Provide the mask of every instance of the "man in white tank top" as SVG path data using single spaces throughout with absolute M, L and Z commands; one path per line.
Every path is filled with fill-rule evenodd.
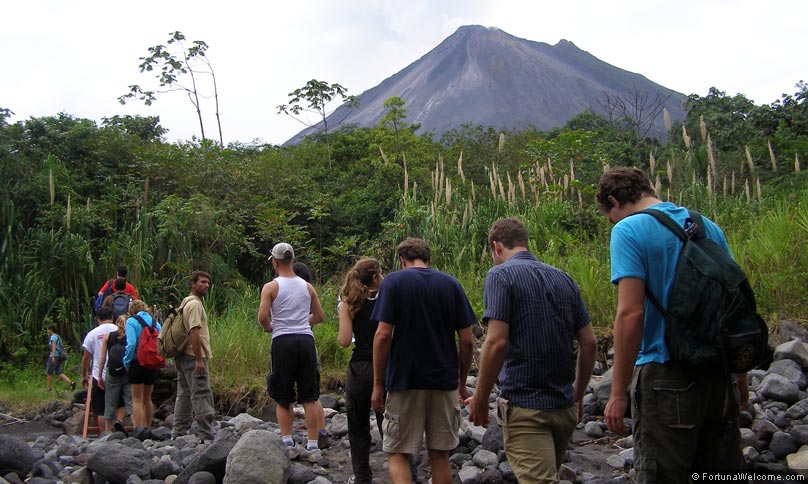
M 293 405 L 296 400 L 304 406 L 308 438 L 307 449 L 315 459 L 319 458 L 318 441 L 319 422 L 317 404 L 319 397 L 320 376 L 314 339 L 311 327 L 323 321 L 324 315 L 319 299 L 312 285 L 295 275 L 293 270 L 294 250 L 288 243 L 279 243 L 272 248 L 270 260 L 277 277 L 263 286 L 257 319 L 266 332 L 272 332 L 271 369 L 268 381 L 268 393 L 276 402 L 276 414 L 282 438 L 287 446 L 295 446 L 292 439 Z

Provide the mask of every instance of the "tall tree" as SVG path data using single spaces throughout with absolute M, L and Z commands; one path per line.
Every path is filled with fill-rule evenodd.
M 211 77 L 220 146 L 224 146 L 219 112 L 218 93 L 215 74 L 206 53 L 209 46 L 203 41 L 195 40 L 186 50 L 184 42 L 187 38 L 179 30 L 169 34 L 168 46 L 175 44 L 182 50 L 178 53 L 170 52 L 168 47 L 161 44 L 148 48 L 149 56 L 141 57 L 140 72 L 151 72 L 158 68 L 160 72 L 157 76 L 159 89 L 153 90 L 144 90 L 138 85 L 130 85 L 128 93 L 121 96 L 117 100 L 124 105 L 128 99 L 137 99 L 143 101 L 145 105 L 151 105 L 157 98 L 159 94 L 175 91 L 185 92 L 189 100 L 196 110 L 202 139 L 206 139 L 201 106 L 200 94 L 197 76 L 202 75 Z
M 337 83 L 329 84 L 323 81 L 312 79 L 304 86 L 289 93 L 289 103 L 277 106 L 278 114 L 286 114 L 307 126 L 312 127 L 322 124 L 322 129 L 326 142 L 328 156 L 329 168 L 331 167 L 331 150 L 329 134 L 328 116 L 336 110 L 329 111 L 328 107 L 336 98 L 343 101 L 339 107 L 343 106 L 347 108 L 345 116 L 333 125 L 339 125 L 352 110 L 360 105 L 357 97 L 347 94 L 347 89 Z M 301 117 L 303 112 L 316 113 L 321 120 L 314 123 L 309 122 Z M 305 107 L 300 103 L 306 103 Z

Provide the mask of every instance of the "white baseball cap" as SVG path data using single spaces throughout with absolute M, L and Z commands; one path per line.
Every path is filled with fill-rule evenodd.
M 287 243 L 277 243 L 272 249 L 268 260 L 275 259 L 283 260 L 286 259 L 294 259 L 294 251 L 291 245 Z

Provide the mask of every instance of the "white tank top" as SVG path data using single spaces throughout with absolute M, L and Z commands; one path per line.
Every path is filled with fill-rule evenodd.
M 309 320 L 311 305 L 311 299 L 306 282 L 298 276 L 293 277 L 278 277 L 274 279 L 278 284 L 278 293 L 271 306 L 271 311 L 273 331 L 272 338 L 290 334 L 305 334 L 313 336 Z

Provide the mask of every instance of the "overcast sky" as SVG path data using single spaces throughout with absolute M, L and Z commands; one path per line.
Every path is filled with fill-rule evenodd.
M 216 74 L 225 143 L 260 141 L 281 144 L 305 126 L 277 112 L 277 106 L 288 102 L 288 94 L 312 78 L 345 86 L 351 94 L 361 94 L 420 58 L 463 25 L 474 24 L 498 28 L 517 37 L 553 45 L 564 38 L 602 60 L 684 94 L 706 95 L 712 85 L 731 95 L 742 93 L 760 105 L 774 102 L 784 93 L 793 94 L 795 82 L 808 78 L 808 29 L 804 28 L 805 0 L 554 0 L 386 0 L 208 1 L 139 0 L 135 1 L 0 1 L 0 106 L 14 111 L 11 122 L 63 112 L 97 121 L 116 114 L 159 115 L 171 141 L 200 136 L 194 108 L 182 93 L 165 93 L 150 107 L 134 100 L 122 107 L 117 101 L 131 83 L 155 89 L 154 77 L 138 71 L 139 60 L 151 45 L 165 44 L 172 31 L 181 30 L 189 40 L 204 40 L 209 46 L 208 55 Z M 213 104 L 202 105 L 207 136 L 216 138 Z

